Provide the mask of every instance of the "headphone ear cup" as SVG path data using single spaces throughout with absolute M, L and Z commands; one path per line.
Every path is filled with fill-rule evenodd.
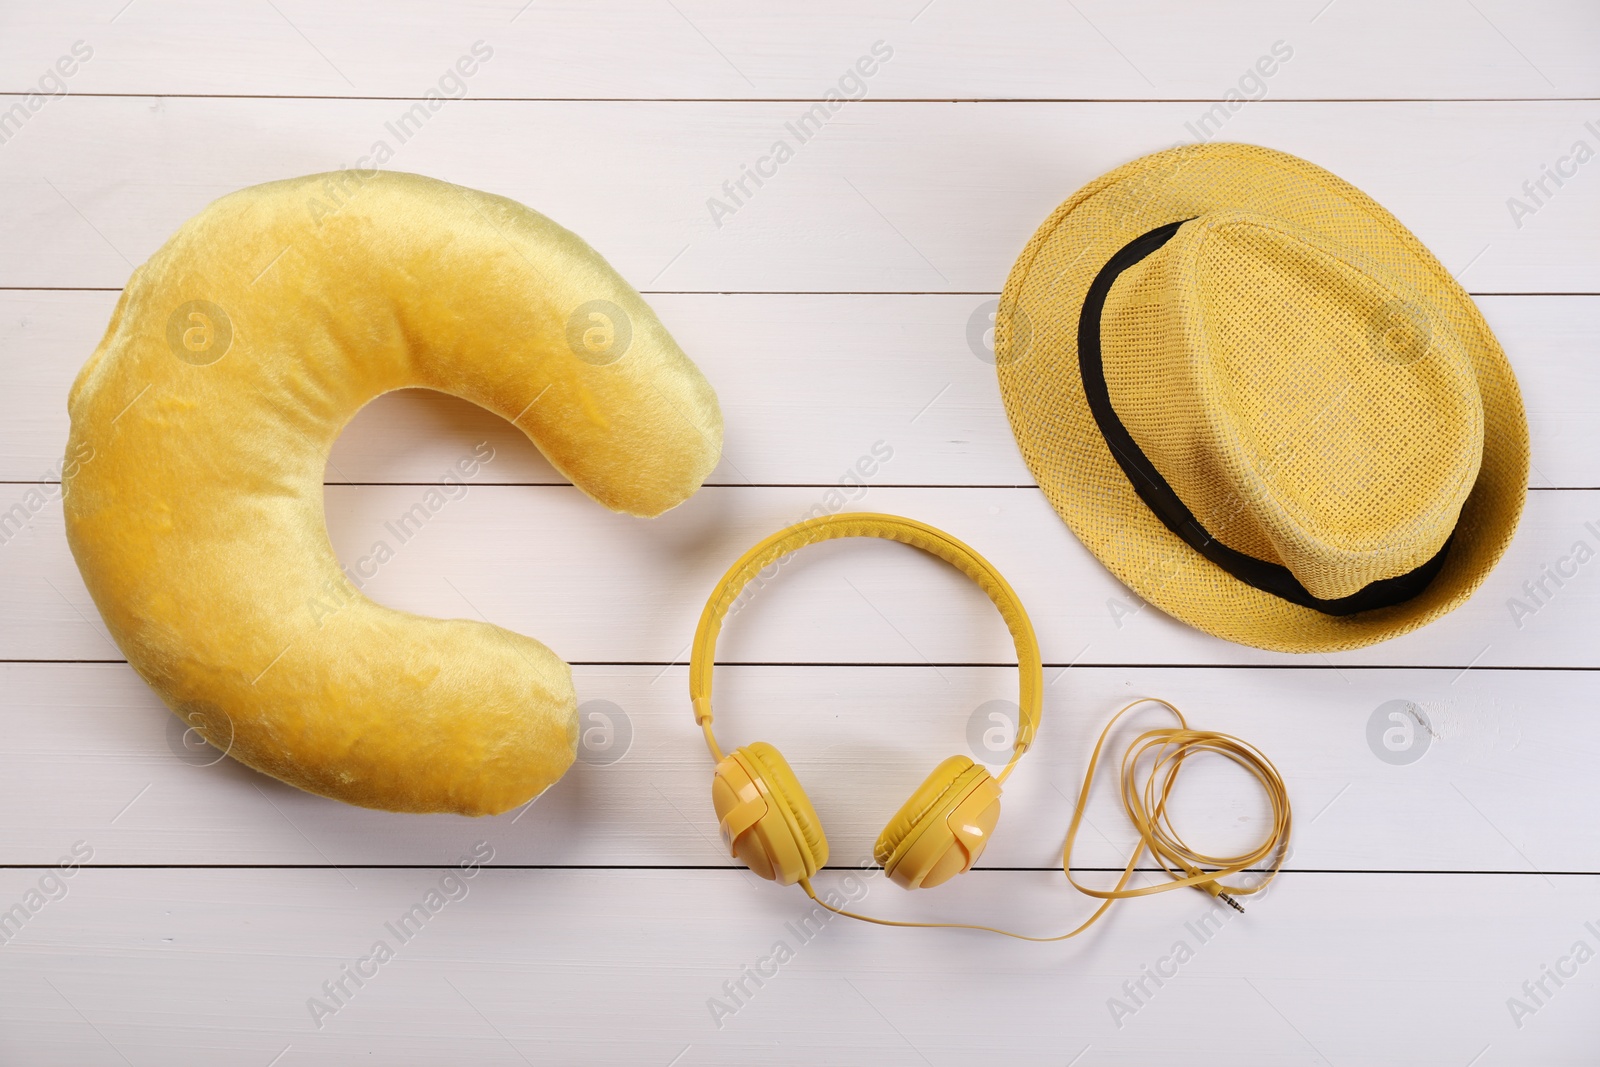
M 886 825 L 875 846 L 874 855 L 892 881 L 908 889 L 934 887 L 971 868 L 983 852 L 999 818 L 1001 787 L 985 768 L 964 756 L 954 756 L 940 763 Z
M 732 854 L 759 876 L 788 886 L 816 874 L 827 862 L 828 846 L 815 810 L 786 760 L 773 746 L 758 742 L 729 753 L 715 768 L 712 793 L 722 835 Z

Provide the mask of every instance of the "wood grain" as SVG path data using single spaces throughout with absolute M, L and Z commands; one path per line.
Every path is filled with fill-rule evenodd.
M 881 441 L 894 451 L 870 479 L 877 485 L 1032 485 L 1000 405 L 986 335 L 994 297 L 983 295 L 661 294 L 648 299 L 716 387 L 728 427 L 724 461 L 711 484 L 834 485 Z M 1600 297 L 1483 296 L 1477 300 L 1515 367 L 1527 406 L 1535 458 L 1530 484 L 1544 488 L 1600 488 L 1600 364 L 1580 356 L 1600 349 Z M 107 292 L 0 291 L 0 352 L 9 388 L 0 392 L 0 481 L 56 481 L 67 435 L 66 390 L 103 331 L 117 294 Z M 481 484 L 564 482 L 512 425 L 467 403 L 421 390 L 383 396 L 360 412 L 336 444 L 327 472 L 329 483 L 430 483 L 481 442 L 489 442 L 497 457 L 474 480 Z M 23 496 L 27 488 L 0 486 L 0 513 Z
M 584 742 L 572 771 L 529 809 L 494 818 L 414 817 L 358 809 L 304 794 L 248 770 L 196 741 L 124 664 L 11 664 L 0 667 L 7 745 L 0 759 L 0 805 L 13 814 L 0 831 L 0 853 L 12 862 L 49 863 L 77 830 L 93 828 L 97 862 L 120 864 L 433 864 L 450 862 L 482 834 L 495 835 L 503 862 L 534 865 L 729 866 L 709 803 L 710 760 L 688 710 L 685 667 L 585 666 L 575 667 Z M 1541 806 L 1582 811 L 1586 802 L 1585 767 L 1600 746 L 1600 728 L 1591 712 L 1600 680 L 1595 672 L 1535 671 L 1375 670 L 1079 667 L 1050 676 L 1042 738 L 1008 784 L 1001 831 L 983 859 L 991 867 L 1059 868 L 1062 841 L 1090 748 L 1110 714 L 1133 698 L 1154 693 L 1175 701 L 1197 727 L 1231 732 L 1261 746 L 1286 776 L 1297 817 L 1292 866 L 1299 869 L 1551 872 L 1600 869 L 1600 826 L 1543 817 L 1525 798 L 1536 787 Z M 957 752 L 994 762 L 1009 754 L 1006 721 L 1015 723 L 1016 673 L 1011 668 L 731 666 L 717 672 L 718 734 L 726 747 L 765 739 L 784 750 L 817 807 L 839 868 L 865 861 L 883 824 L 935 763 Z M 1217 849 L 1246 849 L 1264 832 L 1261 797 L 1227 769 L 1200 763 L 1187 770 L 1175 804 L 1183 825 Z M 1120 867 L 1135 839 L 1104 767 L 1074 862 L 1093 867 Z M 1414 729 L 1415 763 L 1386 762 L 1367 736 L 1374 713 L 1393 700 L 1414 701 L 1428 727 Z M 1142 729 L 1171 722 L 1151 707 L 1131 721 Z M 69 792 L 55 786 L 76 777 L 83 783 Z
M 816 1063 L 953 1064 L 984 1056 L 1022 1064 L 1145 1064 L 1181 1049 L 1198 1062 L 1461 1064 L 1472 1060 L 1575 1066 L 1587 1062 L 1571 1037 L 1592 1027 L 1597 998 L 1587 964 L 1516 1030 L 1505 1002 L 1583 941 L 1596 943 L 1594 877 L 1286 875 L 1249 913 L 1205 927 L 1207 900 L 1186 892 L 1123 906 L 1094 934 L 1068 945 L 1011 945 L 970 933 L 874 929 L 840 919 L 801 928 L 810 911 L 798 890 L 749 885 L 734 872 L 498 871 L 491 862 L 402 943 L 388 927 L 438 889 L 447 871 L 83 871 L 4 949 L 0 977 L 8 1048 L 52 1050 L 54 1061 L 85 1065 L 160 1062 L 345 1064 L 375 1048 L 392 1064 L 594 1062 L 665 1064 Z M 1040 931 L 1057 931 L 1086 913 L 1083 902 L 1047 873 L 982 873 L 915 898 L 875 878 L 858 884 L 863 908 L 906 917 L 986 916 Z M 317 1027 L 308 1000 L 329 1002 L 322 987 L 372 955 L 383 939 L 394 958 L 364 967 L 374 974 Z M 0 871 L 0 899 L 15 899 L 37 884 L 39 871 Z M 1124 989 L 1149 967 L 1176 973 L 1135 1002 Z M 723 984 L 743 980 L 748 994 L 733 1002 Z M 743 975 L 746 966 L 770 972 L 760 988 Z M 713 1016 L 713 997 L 736 1009 Z
M 789 129 L 808 108 L 794 103 L 746 102 L 675 103 L 459 101 L 441 109 L 402 140 L 391 128 L 413 105 L 403 101 L 64 97 L 44 106 L 0 151 L 0 244 L 18 250 L 0 261 L 0 287 L 116 287 L 181 224 L 211 200 L 238 187 L 283 177 L 362 165 L 380 141 L 393 149 L 388 168 L 415 171 L 515 198 L 581 234 L 642 291 L 996 292 L 1028 237 L 1057 205 L 1085 183 L 1122 162 L 1196 137 L 1186 128 L 1207 108 L 1195 103 L 1010 103 L 1002 105 L 865 102 L 841 111 L 803 143 Z M 1600 292 L 1600 267 L 1589 236 L 1600 227 L 1600 183 L 1582 167 L 1530 215 L 1514 219 L 1506 203 L 1585 136 L 1599 147 L 1600 105 L 1592 101 L 1263 103 L 1235 112 L 1210 138 L 1258 143 L 1306 157 L 1358 186 L 1398 216 L 1474 292 Z M 765 156 L 779 138 L 790 140 L 794 157 L 736 203 L 722 187 Z M 314 254 L 313 234 L 289 256 Z M 730 216 L 707 207 L 714 198 L 735 208 Z
M 835 0 L 791 10 L 703 0 L 611 2 L 601 13 L 579 0 L 477 0 L 452 4 L 446 21 L 424 0 L 327 5 L 287 0 L 220 13 L 204 0 L 166 0 L 159 4 L 62 0 L 9 17 L 0 46 L 1 91 L 26 90 L 77 39 L 94 47 L 94 57 L 67 81 L 73 93 L 421 96 L 479 39 L 495 53 L 465 84 L 473 96 L 533 98 L 821 98 L 876 40 L 890 44 L 895 55 L 866 81 L 872 97 L 950 99 L 1222 99 L 1281 40 L 1293 53 L 1264 80 L 1270 98 L 1532 98 L 1597 95 L 1600 79 L 1591 58 L 1600 28 L 1594 9 L 1578 0 L 1540 3 L 1533 13 L 1505 0 L 1456 5 L 1400 5 L 1370 0 L 1208 3 L 1022 0 L 988 6 L 916 0 L 862 4 Z M 1259 92 L 1248 80 L 1241 96 Z
M 573 662 L 681 662 L 704 601 L 719 576 L 747 546 L 822 507 L 909 515 L 947 530 L 989 558 L 1023 596 L 1049 664 L 1263 664 L 1580 667 L 1600 667 L 1600 654 L 1587 623 L 1600 608 L 1600 563 L 1577 561 L 1600 546 L 1600 491 L 1530 493 L 1519 532 L 1501 563 L 1467 604 L 1428 627 L 1373 647 L 1326 656 L 1297 657 L 1231 645 L 1147 608 L 1086 550 L 1034 488 L 905 488 L 867 484 L 863 487 L 712 487 L 655 521 L 608 513 L 569 486 L 468 486 L 418 524 L 395 525 L 430 493 L 423 486 L 329 486 L 326 507 L 334 547 L 368 596 L 395 608 L 445 617 L 483 618 L 539 638 Z M 1007 663 L 1016 655 L 1005 630 L 982 593 L 956 571 L 903 545 L 857 540 L 830 543 L 793 557 L 743 611 L 718 650 L 728 662 Z M 62 536 L 59 497 L 50 497 L 0 552 L 0 659 L 119 659 L 84 590 Z M 309 605 L 303 616 L 308 638 L 316 630 L 317 610 Z M 393 557 L 378 565 L 380 541 Z

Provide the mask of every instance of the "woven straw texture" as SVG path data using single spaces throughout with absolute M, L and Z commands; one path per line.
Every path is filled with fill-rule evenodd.
M 1413 630 L 1464 603 L 1504 553 L 1521 513 L 1529 467 L 1526 418 L 1511 367 L 1473 302 L 1431 253 L 1390 214 L 1352 186 L 1302 159 L 1254 146 L 1218 143 L 1177 148 L 1138 159 L 1094 181 L 1058 208 L 1029 241 L 1007 281 L 996 320 L 996 360 L 1002 396 L 1025 459 L 1052 505 L 1089 549 L 1140 597 L 1184 622 L 1226 639 L 1279 652 L 1331 651 L 1365 646 Z M 1243 583 L 1190 548 L 1147 508 L 1108 449 L 1087 405 L 1078 365 L 1077 329 L 1086 290 L 1109 258 L 1130 241 L 1161 225 L 1192 218 L 1170 242 L 1117 278 L 1102 317 L 1102 353 L 1112 405 L 1133 438 L 1206 528 L 1229 548 L 1287 566 L 1312 594 L 1329 600 L 1422 565 L 1455 533 L 1443 568 L 1424 592 L 1402 604 L 1338 618 L 1296 605 Z

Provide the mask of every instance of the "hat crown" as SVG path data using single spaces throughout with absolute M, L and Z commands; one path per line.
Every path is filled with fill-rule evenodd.
M 1242 211 L 1217 211 L 1190 220 L 1162 247 L 1125 270 L 1110 287 L 1100 324 L 1104 374 L 1113 409 L 1140 449 L 1211 536 L 1238 552 L 1287 567 L 1312 596 L 1332 600 L 1352 594 L 1373 582 L 1407 573 L 1433 558 L 1449 537 L 1479 472 L 1485 417 L 1467 350 L 1428 304 L 1374 263 L 1280 219 Z

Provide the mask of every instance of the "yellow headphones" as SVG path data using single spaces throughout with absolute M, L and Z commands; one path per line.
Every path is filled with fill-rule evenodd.
M 873 854 L 893 882 L 910 889 L 936 886 L 972 868 L 986 846 L 999 817 L 1001 786 L 1036 735 L 1042 711 L 1042 665 L 1033 628 L 1015 592 L 987 561 L 951 535 L 912 520 L 882 514 L 854 513 L 809 520 L 773 535 L 746 552 L 720 579 L 701 616 L 691 651 L 690 692 L 695 716 L 716 764 L 711 791 L 722 837 L 732 855 L 760 876 L 786 886 L 798 883 L 815 903 L 837 914 L 885 926 L 972 929 L 1030 941 L 1059 941 L 1079 935 L 1100 919 L 1115 901 L 1193 887 L 1243 911 L 1236 898 L 1264 891 L 1287 857 L 1292 821 L 1289 798 L 1280 774 L 1256 747 L 1229 735 L 1191 729 L 1177 708 L 1157 698 L 1136 698 L 1111 717 L 1091 752 L 1062 850 L 1062 867 L 1072 887 L 1101 903 L 1087 919 L 1069 932 L 1051 936 L 1021 934 L 981 924 L 890 920 L 846 911 L 814 891 L 809 880 L 828 863 L 828 845 L 817 814 L 787 761 L 772 745 L 757 741 L 724 756 L 712 733 L 711 684 L 715 642 L 724 618 L 747 584 L 770 564 L 807 545 L 842 537 L 880 537 L 911 545 L 949 562 L 974 580 L 998 607 L 1015 641 L 1020 672 L 1020 718 L 1012 756 L 997 778 L 965 755 L 941 762 L 884 828 Z M 1178 773 L 1187 759 L 1200 754 L 1220 755 L 1242 768 L 1260 784 L 1272 811 L 1269 832 L 1259 844 L 1237 855 L 1213 856 L 1191 847 L 1174 829 L 1165 809 Z M 1177 719 L 1177 728 L 1146 729 L 1124 750 L 1119 787 L 1123 808 L 1140 837 L 1117 882 L 1109 889 L 1086 886 L 1073 877 L 1071 854 L 1088 802 L 1090 787 L 1113 728 L 1129 712 L 1148 703 L 1163 707 Z M 1169 882 L 1129 888 L 1139 861 L 1147 852 L 1169 876 Z M 1222 878 L 1262 869 L 1264 876 L 1252 884 L 1225 884 Z
M 852 513 L 809 520 L 767 538 L 746 552 L 724 575 L 705 606 L 694 638 L 690 670 L 690 692 L 695 716 L 716 764 L 711 792 L 722 837 L 732 855 L 760 876 L 786 886 L 809 881 L 828 861 L 828 843 L 817 814 L 786 759 L 771 744 L 756 742 L 724 755 L 712 734 L 711 683 L 715 644 L 724 617 L 750 580 L 775 561 L 805 546 L 837 538 L 876 537 L 908 544 L 946 561 L 973 579 L 997 606 L 1015 641 L 1020 672 L 1018 727 L 1012 757 L 997 777 L 967 756 L 953 756 L 940 763 L 886 825 L 875 844 L 874 857 L 893 881 L 908 889 L 932 887 L 970 869 L 982 853 L 999 818 L 1001 786 L 1036 735 L 1042 709 L 1042 669 L 1039 648 L 1025 609 L 1005 579 L 971 548 L 942 531 L 912 520 L 882 514 Z

